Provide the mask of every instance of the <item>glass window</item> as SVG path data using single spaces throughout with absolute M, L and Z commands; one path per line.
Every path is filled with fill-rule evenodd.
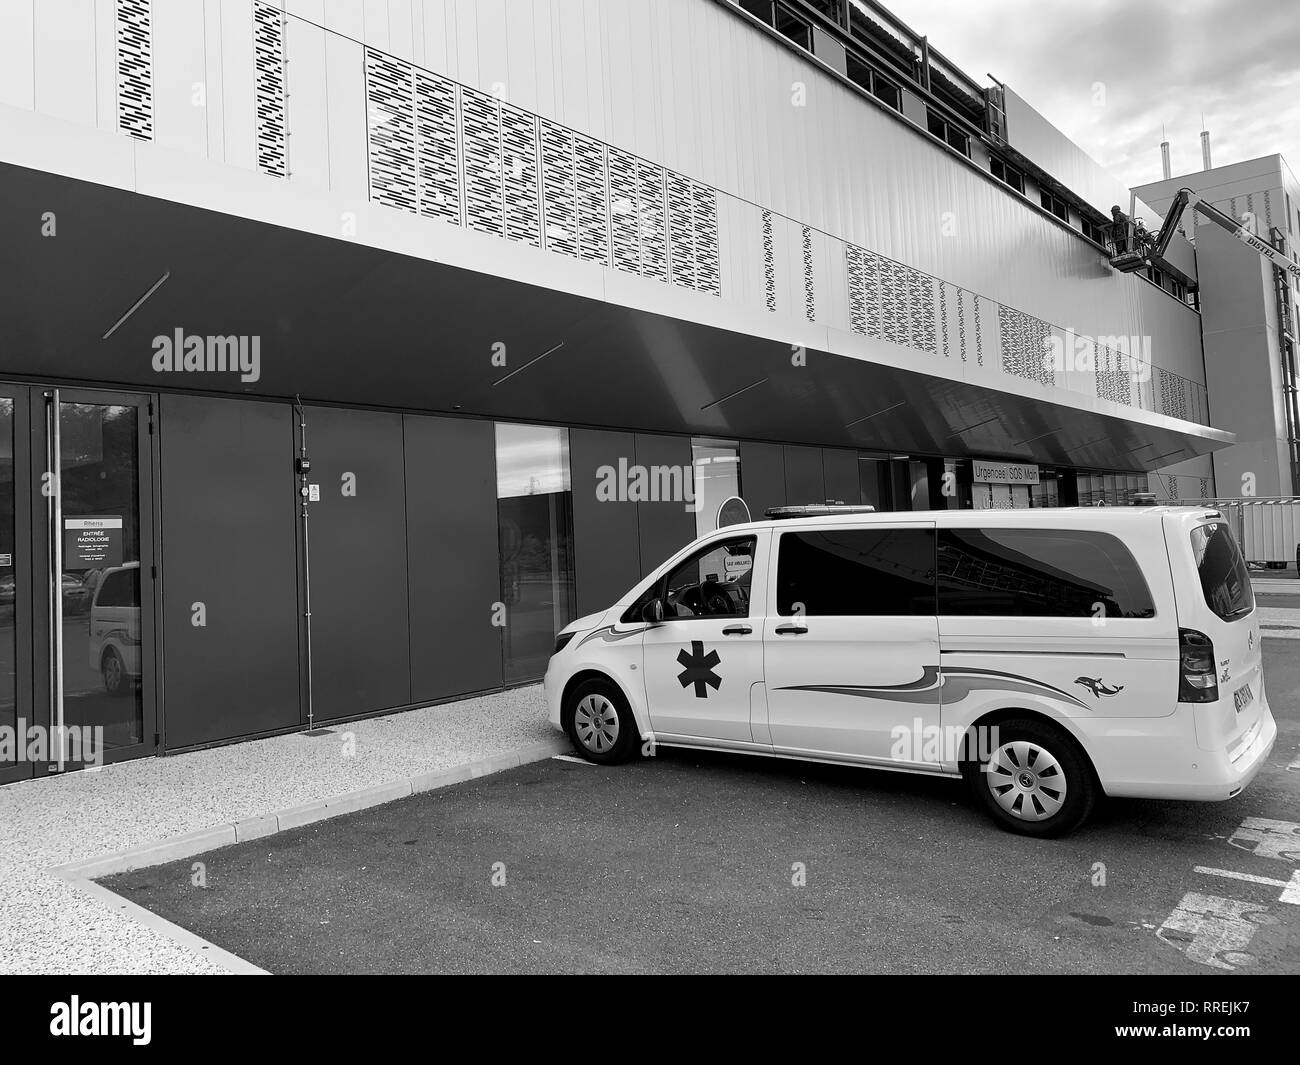
M 712 543 L 702 548 L 677 565 L 664 577 L 652 584 L 624 614 L 622 620 L 628 622 L 641 620 L 644 606 L 657 596 L 664 601 L 664 619 L 682 620 L 704 617 L 748 617 L 756 540 L 755 536 L 744 536 Z
M 895 110 L 901 111 L 901 94 L 899 88 L 891 82 L 873 72 L 871 93 Z
M 778 3 L 775 10 L 775 28 L 779 32 L 804 49 L 811 50 L 811 32 L 809 24 L 783 5 Z
M 846 529 L 782 533 L 780 537 L 777 579 L 778 614 L 785 616 L 876 616 L 927 615 L 935 613 L 934 566 L 934 531 L 929 529 Z
M 990 169 L 993 176 L 1023 194 L 1024 190 L 1024 184 L 1023 175 L 1016 169 L 1006 164 L 994 155 L 990 160 Z
M 697 536 L 703 536 L 717 529 L 718 508 L 729 498 L 741 496 L 739 448 L 737 442 L 697 438 L 692 440 L 693 466 L 693 486 Z
M 503 630 L 503 670 L 506 683 L 516 683 L 541 677 L 554 647 L 554 635 L 574 617 L 575 593 L 572 545 L 572 502 L 567 431 L 559 428 L 498 423 L 496 427 L 498 514 L 502 601 L 506 606 L 506 624 Z
M 1113 535 L 1089 531 L 1005 528 L 989 529 L 944 529 L 939 534 L 938 557 L 939 612 L 944 615 L 972 616 L 1149 618 L 1156 613 L 1146 581 L 1128 549 Z
M 1247 568 L 1229 527 L 1223 523 L 1210 523 L 1191 530 L 1191 543 L 1206 604 L 1218 616 L 1227 622 L 1249 614 L 1254 608 L 1253 590 Z
M 138 567 L 113 571 L 106 575 L 96 597 L 94 605 L 104 607 L 138 607 L 139 601 L 140 572 Z
M 1040 190 L 1040 203 L 1044 208 L 1063 221 L 1068 221 L 1069 215 L 1068 207 L 1065 201 L 1046 190 Z

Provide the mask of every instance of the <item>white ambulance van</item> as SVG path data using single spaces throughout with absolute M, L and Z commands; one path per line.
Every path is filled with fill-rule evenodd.
M 1100 795 L 1222 801 L 1241 793 L 1264 764 L 1278 732 L 1265 693 L 1258 615 L 1247 570 L 1227 522 L 1214 509 L 1154 507 L 837 514 L 755 522 L 718 529 L 679 551 L 606 611 L 577 620 L 560 633 L 544 682 L 551 720 L 591 762 L 616 763 L 659 745 L 720 750 L 962 778 L 995 822 L 1031 836 L 1060 836 L 1080 825 Z

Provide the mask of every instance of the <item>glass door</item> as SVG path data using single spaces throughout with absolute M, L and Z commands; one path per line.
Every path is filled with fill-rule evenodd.
M 46 763 L 29 755 L 34 774 L 72 769 L 153 753 L 157 745 L 155 678 L 152 494 L 151 402 L 147 396 L 35 387 L 30 390 L 31 492 L 31 610 L 33 637 L 33 718 L 49 728 Z

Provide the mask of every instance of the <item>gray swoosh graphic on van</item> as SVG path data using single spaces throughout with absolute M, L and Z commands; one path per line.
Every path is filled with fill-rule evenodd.
M 623 632 L 615 632 L 611 626 L 592 631 L 580 641 L 579 646 L 598 638 L 603 642 L 610 643 L 617 642 L 643 633 L 645 629 L 634 629 Z
M 798 685 L 781 687 L 777 690 L 814 691 L 864 698 L 886 699 L 898 702 L 934 705 L 942 703 L 957 704 L 976 691 L 1010 691 L 1049 696 L 1091 710 L 1089 706 L 1069 693 L 1049 684 L 1018 675 L 998 671 L 970 668 L 946 669 L 941 674 L 939 666 L 925 666 L 922 677 L 915 681 L 899 685 Z

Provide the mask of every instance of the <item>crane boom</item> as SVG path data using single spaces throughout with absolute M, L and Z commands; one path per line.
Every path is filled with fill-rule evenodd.
M 1253 232 L 1246 226 L 1214 206 L 1198 193 L 1189 188 L 1181 188 L 1177 193 L 1169 208 L 1158 234 L 1145 240 L 1138 239 L 1136 229 L 1130 224 L 1129 229 L 1134 231 L 1132 237 L 1125 233 L 1124 250 L 1112 257 L 1112 266 L 1122 272 L 1132 272 L 1161 261 L 1183 214 L 1188 206 L 1226 231 L 1292 277 L 1300 278 L 1300 267 L 1290 260 L 1287 255 Z

